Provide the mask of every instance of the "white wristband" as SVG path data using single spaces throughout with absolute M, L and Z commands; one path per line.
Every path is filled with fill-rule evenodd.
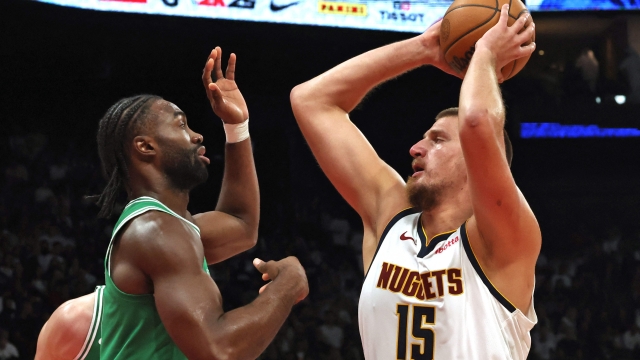
M 237 124 L 231 124 L 223 123 L 224 128 L 226 136 L 226 143 L 235 143 L 240 142 L 248 138 L 249 134 L 248 125 L 249 119 L 247 118 L 244 122 Z

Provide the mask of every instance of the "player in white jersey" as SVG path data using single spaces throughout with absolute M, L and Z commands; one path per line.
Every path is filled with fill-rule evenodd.
M 433 65 L 453 75 L 453 70 L 445 63 L 439 44 L 440 22 L 419 36 L 373 50 L 349 60 L 294 89 L 291 95 L 292 107 L 301 130 L 324 172 L 346 201 L 358 212 L 363 222 L 363 261 L 366 274 L 359 306 L 359 323 L 366 359 L 526 359 L 530 346 L 529 331 L 537 321 L 532 300 L 536 259 L 541 245 L 541 235 L 537 221 L 513 179 L 507 158 L 504 127 L 505 111 L 498 84 L 502 80 L 498 70 L 510 62 L 533 52 L 535 44 L 522 46 L 532 35 L 534 24 L 526 28 L 524 15 L 509 28 L 507 8 L 503 8 L 499 22 L 478 41 L 460 91 L 459 108 L 442 111 L 433 125 L 411 149 L 414 173 L 405 183 L 397 173 L 380 159 L 369 143 L 349 119 L 348 115 L 371 89 L 389 79 L 423 65 Z

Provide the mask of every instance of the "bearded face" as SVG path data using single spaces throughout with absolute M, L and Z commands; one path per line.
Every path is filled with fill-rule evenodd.
M 447 182 L 443 181 L 437 182 L 420 181 L 410 176 L 407 181 L 406 192 L 409 203 L 413 206 L 427 212 L 436 208 L 443 200 L 444 195 L 447 189 L 453 187 L 453 182 Z
M 182 191 L 189 191 L 206 181 L 208 177 L 208 172 L 204 163 L 199 157 L 197 153 L 198 147 L 192 148 L 180 148 L 177 144 L 173 144 L 159 137 L 157 142 L 162 146 L 163 160 L 163 169 L 172 187 L 177 190 Z

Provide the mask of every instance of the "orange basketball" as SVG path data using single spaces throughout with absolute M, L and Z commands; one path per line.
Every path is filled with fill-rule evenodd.
M 464 76 L 475 49 L 476 42 L 492 27 L 497 24 L 500 17 L 501 8 L 505 3 L 510 3 L 508 26 L 512 25 L 519 17 L 528 13 L 526 6 L 519 0 L 455 0 L 447 10 L 441 24 L 440 35 L 440 43 L 444 53 L 445 59 L 455 71 Z M 505 80 L 514 76 L 522 69 L 529 59 L 528 56 L 516 60 L 504 66 L 501 70 Z M 533 22 L 530 16 L 526 23 L 525 28 Z M 535 35 L 526 44 L 535 41 Z

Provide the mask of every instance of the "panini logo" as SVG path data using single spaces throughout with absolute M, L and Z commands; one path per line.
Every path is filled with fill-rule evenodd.
M 344 3 L 340 2 L 333 2 L 319 1 L 318 6 L 318 12 L 325 14 L 343 15 L 362 16 L 367 16 L 367 5 L 365 4 Z

